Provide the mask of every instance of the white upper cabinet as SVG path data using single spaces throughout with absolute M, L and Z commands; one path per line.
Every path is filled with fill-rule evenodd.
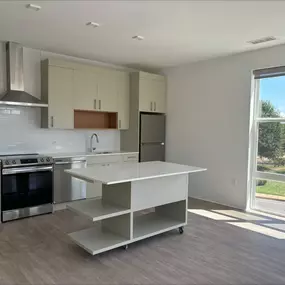
M 99 111 L 112 112 L 117 112 L 117 100 L 116 79 L 116 72 L 111 70 L 103 69 L 101 69 L 99 74 L 98 85 L 98 94 L 99 104 L 98 102 Z
M 141 111 L 148 112 L 165 113 L 166 109 L 166 82 L 164 77 L 160 75 L 146 73 L 144 72 L 140 72 L 139 77 L 139 110 Z
M 94 110 L 99 109 L 98 86 L 98 75 L 95 73 L 89 71 L 81 70 L 74 70 L 74 94 L 73 98 L 74 104 L 74 109 L 81 110 Z
M 152 81 L 153 91 L 153 111 L 156 112 L 161 113 L 165 113 L 166 111 L 166 83 L 164 79 L 164 78 L 161 80 L 154 80 Z
M 80 64 L 72 62 L 55 59 L 49 59 L 42 62 L 42 94 L 43 100 L 47 101 L 50 106 L 46 109 L 42 109 L 42 127 L 66 129 L 73 129 L 75 124 L 73 120 L 79 117 L 74 116 L 74 110 L 106 112 L 112 122 L 112 126 L 105 128 L 114 128 L 114 126 L 120 129 L 128 129 L 129 125 L 130 99 L 129 73 L 112 69 L 89 65 Z M 77 115 L 83 112 L 76 112 Z M 102 116 L 105 114 L 99 114 Z
M 93 70 L 91 68 L 86 70 L 78 69 L 75 70 L 74 85 L 74 108 L 81 110 L 88 110 L 106 112 L 117 112 L 117 101 L 116 78 L 116 72 L 107 69 L 103 69 L 97 68 Z
M 50 124 L 51 128 L 73 129 L 74 125 L 73 103 L 72 100 L 73 90 L 72 86 L 73 78 L 73 70 L 54 66 L 49 66 L 49 72 L 48 97 Z
M 42 75 L 46 75 L 42 77 L 42 95 L 44 99 L 48 102 L 48 108 L 42 109 L 42 127 L 64 129 L 74 129 L 73 95 L 73 69 L 70 69 L 56 66 L 52 66 L 48 64 L 48 60 L 42 64 Z
M 130 77 L 128 72 L 117 72 L 117 88 L 116 86 L 117 92 L 117 97 L 118 117 L 118 129 L 128 129 L 129 127 L 129 122 L 130 102 Z
M 139 110 L 141 111 L 150 112 L 154 110 L 153 101 L 154 100 L 153 85 L 151 80 L 143 78 L 140 78 L 139 83 Z

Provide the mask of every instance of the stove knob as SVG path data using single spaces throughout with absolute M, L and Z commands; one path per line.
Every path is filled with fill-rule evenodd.
M 49 162 L 50 162 L 50 158 L 47 158 L 46 161 Z
M 44 159 L 42 158 L 39 160 L 42 162 L 44 162 Z
M 9 161 L 7 159 L 5 162 L 6 165 L 9 165 Z
M 13 159 L 12 164 L 16 164 L 16 161 L 14 160 Z

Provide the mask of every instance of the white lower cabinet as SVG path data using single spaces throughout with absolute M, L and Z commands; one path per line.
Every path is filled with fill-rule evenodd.
M 93 166 L 100 165 L 107 167 L 111 165 L 111 164 L 120 163 L 125 163 L 138 162 L 138 153 L 124 153 L 126 154 L 116 155 L 92 156 L 87 158 L 87 167 Z M 94 182 L 96 183 L 87 183 L 86 192 L 86 198 L 94 198 L 101 197 L 102 195 L 102 183 L 98 182 Z
M 101 197 L 102 195 L 102 183 L 96 182 L 94 183 L 87 183 L 86 192 L 86 196 L 87 200 L 88 198 L 92 198 Z
M 106 155 L 102 156 L 92 156 L 87 158 L 87 167 L 91 167 L 94 166 L 99 165 L 107 167 L 111 164 L 118 163 L 122 163 L 123 159 L 124 156 L 120 155 Z M 96 183 L 87 183 L 86 192 L 86 198 L 92 198 L 101 197 L 102 195 L 102 183 L 98 182 L 94 182 Z
M 134 163 L 138 162 L 138 153 L 132 153 L 128 154 L 124 154 L 123 157 L 123 162 L 129 162 L 127 163 L 134 162 Z

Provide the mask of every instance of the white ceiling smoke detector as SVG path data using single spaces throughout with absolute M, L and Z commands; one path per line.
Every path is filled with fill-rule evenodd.
M 135 35 L 137 36 L 133 36 L 132 39 L 137 40 L 144 40 L 144 37 L 139 35 Z
M 28 4 L 27 3 L 26 8 L 36 11 L 39 11 L 41 8 L 41 6 L 32 4 Z
M 87 21 L 86 26 L 90 26 L 91 27 L 96 28 L 100 26 L 100 24 L 95 22 L 88 22 Z

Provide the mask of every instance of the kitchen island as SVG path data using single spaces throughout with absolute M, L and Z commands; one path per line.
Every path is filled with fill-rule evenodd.
M 204 171 L 204 168 L 195 167 L 163 162 L 144 162 L 142 163 L 130 163 L 101 166 L 96 166 L 78 169 L 67 170 L 65 171 L 74 177 L 91 183 L 100 182 L 103 184 L 102 197 L 98 199 L 89 199 L 76 202 L 68 206 L 69 209 L 79 214 L 84 216 L 94 222 L 94 227 L 69 234 L 70 238 L 77 244 L 93 255 L 122 246 L 127 248 L 128 244 L 168 231 L 178 228 L 180 233 L 183 233 L 183 228 L 187 223 L 188 185 L 188 174 Z

